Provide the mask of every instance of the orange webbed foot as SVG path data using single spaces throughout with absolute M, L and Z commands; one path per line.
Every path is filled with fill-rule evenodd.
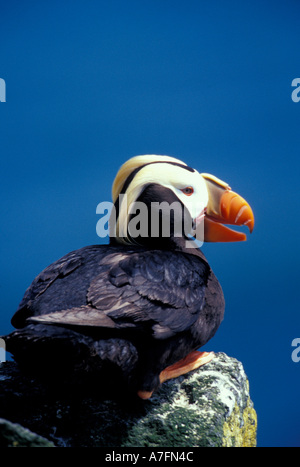
M 204 365 L 212 360 L 214 356 L 214 352 L 207 352 L 193 351 L 184 358 L 173 364 L 164 369 L 160 374 L 159 378 L 161 384 L 166 381 L 180 376 L 185 374 L 198 368 Z M 145 391 L 138 391 L 138 395 L 141 399 L 146 400 L 152 396 L 153 392 Z

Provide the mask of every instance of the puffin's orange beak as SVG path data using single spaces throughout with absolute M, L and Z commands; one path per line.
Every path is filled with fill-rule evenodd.
M 224 224 L 236 225 L 240 226 L 245 225 L 249 228 L 250 234 L 254 226 L 254 216 L 250 205 L 239 195 L 231 190 L 231 188 L 225 183 L 213 176 L 208 174 L 201 174 L 204 178 L 206 182 L 209 195 L 209 200 L 204 221 L 204 242 L 224 242 L 245 241 L 247 237 L 244 233 L 235 231 L 225 226 Z

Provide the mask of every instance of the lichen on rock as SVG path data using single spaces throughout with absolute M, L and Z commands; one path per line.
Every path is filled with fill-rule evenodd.
M 223 428 L 223 446 L 226 447 L 256 447 L 257 415 L 249 396 L 247 401 L 247 405 L 242 411 L 236 403 L 231 414 L 224 423 Z
M 22 375 L 14 363 L 9 362 L 0 366 L 0 416 L 22 425 L 50 440 L 55 446 L 120 447 L 179 447 L 256 446 L 256 415 L 249 393 L 249 384 L 242 365 L 239 361 L 222 353 L 217 353 L 211 362 L 200 368 L 183 376 L 168 381 L 147 401 L 132 399 L 125 400 L 99 399 L 96 392 L 77 395 L 76 391 L 50 394 L 40 381 Z
M 256 429 L 257 423 L 256 414 L 249 393 L 249 384 L 241 363 L 220 352 L 210 363 L 186 375 L 166 382 L 149 403 L 151 407 L 145 416 L 136 422 L 128 431 L 128 437 L 124 442 L 124 446 L 134 446 L 137 441 L 139 446 L 170 446 L 191 447 L 208 446 L 212 447 L 223 446 L 256 446 Z

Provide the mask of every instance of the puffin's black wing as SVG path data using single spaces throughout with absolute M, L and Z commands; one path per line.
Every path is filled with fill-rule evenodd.
M 13 326 L 17 328 L 25 327 L 27 318 L 34 315 L 40 315 L 62 309 L 74 306 L 74 298 L 81 288 L 86 286 L 86 281 L 83 281 L 82 287 L 76 280 L 67 281 L 68 276 L 72 278 L 81 270 L 83 265 L 87 262 L 94 256 L 98 261 L 101 254 L 105 254 L 107 248 L 96 245 L 82 248 L 71 252 L 47 267 L 36 277 L 26 291 L 22 300 L 17 310 L 12 319 Z M 62 285 L 68 283 L 69 294 L 66 294 Z M 57 298 L 56 303 L 52 298 L 57 293 Z M 83 304 L 83 299 L 79 299 L 78 305 Z M 59 296 L 59 290 L 61 290 L 63 296 Z
M 204 304 L 205 290 L 209 273 L 209 267 L 198 258 L 179 252 L 149 250 L 142 252 L 130 254 L 110 269 L 105 281 L 105 291 L 103 291 L 103 278 L 101 274 L 92 281 L 88 294 L 88 299 L 93 306 L 104 312 L 119 325 L 133 323 L 137 325 L 145 323 L 151 324 L 155 337 L 162 338 L 174 333 L 186 330 L 195 322 Z
M 165 338 L 189 328 L 197 319 L 205 303 L 205 294 L 210 269 L 206 262 L 199 257 L 181 252 L 135 249 L 108 246 L 101 249 L 91 250 L 92 246 L 74 252 L 47 269 L 28 290 L 22 302 L 23 314 L 26 308 L 26 318 L 31 315 L 30 321 L 35 322 L 73 326 L 84 326 L 121 328 L 143 328 L 150 331 L 157 338 Z M 73 298 L 67 295 L 73 292 Z

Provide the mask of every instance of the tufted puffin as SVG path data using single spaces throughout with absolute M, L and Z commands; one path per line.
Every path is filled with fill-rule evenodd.
M 200 248 L 197 233 L 202 232 L 202 240 L 208 242 L 244 241 L 246 234 L 228 228 L 225 224 L 247 226 L 251 232 L 254 225 L 254 216 L 249 204 L 223 181 L 212 175 L 199 172 L 178 159 L 167 156 L 145 155 L 134 157 L 123 164 L 117 174 L 112 187 L 113 207 L 110 222 L 110 241 L 108 245 L 87 246 L 66 255 L 43 270 L 32 282 L 12 319 L 12 325 L 17 329 L 5 337 L 7 349 L 21 367 L 42 373 L 63 375 L 67 378 L 72 374 L 93 375 L 99 387 L 113 381 L 120 392 L 126 390 L 146 400 L 165 381 L 191 371 L 210 361 L 214 353 L 197 351 L 213 337 L 223 318 L 225 305 L 222 289 Z

